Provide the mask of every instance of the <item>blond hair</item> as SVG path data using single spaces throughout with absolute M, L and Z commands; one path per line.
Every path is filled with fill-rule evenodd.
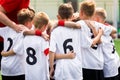
M 96 8 L 95 12 L 95 16 L 96 15 L 100 16 L 103 20 L 105 20 L 107 16 L 107 13 L 105 9 L 103 8 Z
M 49 23 L 49 19 L 48 15 L 44 12 L 38 12 L 35 16 L 33 20 L 33 25 L 34 23 L 35 28 L 41 29 L 43 26 L 48 24 Z
M 94 15 L 95 9 L 96 6 L 94 1 L 92 0 L 86 0 L 80 3 L 80 10 L 83 11 L 86 16 L 91 17 Z

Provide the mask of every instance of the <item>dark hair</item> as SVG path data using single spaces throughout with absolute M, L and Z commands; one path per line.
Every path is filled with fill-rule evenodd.
M 35 14 L 33 10 L 29 9 L 21 9 L 18 13 L 17 15 L 17 19 L 19 24 L 25 24 L 25 22 L 30 21 L 32 21 L 34 16 L 35 16 Z
M 72 17 L 74 10 L 71 4 L 69 3 L 64 3 L 66 4 L 62 4 L 59 6 L 58 13 L 62 19 L 70 19 L 68 18 Z

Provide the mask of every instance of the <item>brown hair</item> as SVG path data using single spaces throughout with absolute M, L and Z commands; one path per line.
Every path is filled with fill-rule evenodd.
M 35 16 L 33 20 L 33 25 L 34 23 L 35 28 L 41 29 L 43 25 L 47 25 L 49 23 L 49 19 L 48 15 L 44 12 L 38 12 Z
M 95 10 L 95 6 L 96 6 L 94 1 L 92 0 L 86 0 L 80 3 L 80 10 L 83 11 L 86 16 L 91 17 L 94 15 Z
M 66 4 L 62 4 L 59 6 L 58 13 L 62 19 L 68 19 L 72 17 L 74 10 L 71 4 L 69 3 L 64 3 Z
M 18 12 L 17 17 L 17 19 L 19 24 L 25 24 L 25 22 L 30 21 L 32 21 L 35 14 L 33 10 L 27 9 L 22 9 Z
M 102 8 L 96 8 L 95 12 L 95 16 L 96 15 L 100 16 L 103 20 L 105 20 L 107 16 L 106 10 Z

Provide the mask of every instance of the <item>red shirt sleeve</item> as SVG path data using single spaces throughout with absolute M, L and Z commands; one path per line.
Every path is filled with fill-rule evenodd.
M 48 48 L 44 50 L 44 54 L 47 56 L 49 53 L 49 48 Z
M 20 7 L 17 5 L 21 3 L 20 1 L 22 0 L 1 0 L 1 4 L 2 6 L 6 11 L 8 13 L 13 11 L 17 9 L 16 8 Z

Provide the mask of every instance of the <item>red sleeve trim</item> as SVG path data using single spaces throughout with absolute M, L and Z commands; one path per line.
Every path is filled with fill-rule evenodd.
M 44 50 L 44 54 L 47 56 L 49 53 L 49 48 L 48 48 Z
M 42 35 L 42 32 L 40 30 L 36 30 L 35 33 L 35 35 L 40 36 Z
M 65 22 L 63 20 L 59 20 L 58 22 L 58 26 L 64 26 Z

